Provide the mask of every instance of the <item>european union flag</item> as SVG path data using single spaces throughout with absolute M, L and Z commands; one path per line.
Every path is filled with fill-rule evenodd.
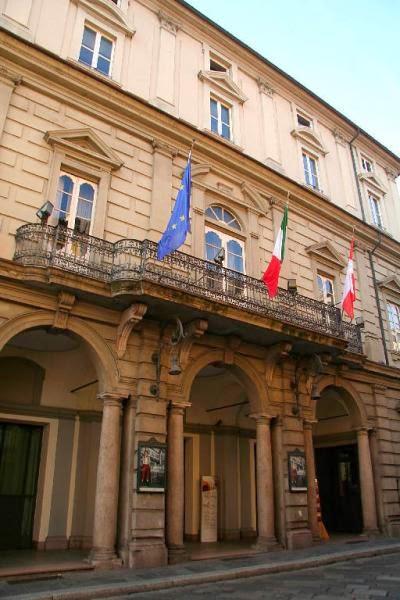
M 166 229 L 163 234 L 158 244 L 157 256 L 158 260 L 162 260 L 165 256 L 178 249 L 184 243 L 188 230 L 190 233 L 190 222 L 189 218 L 190 208 L 191 182 L 191 154 L 190 152 L 187 164 L 182 179 L 180 187 L 171 216 Z

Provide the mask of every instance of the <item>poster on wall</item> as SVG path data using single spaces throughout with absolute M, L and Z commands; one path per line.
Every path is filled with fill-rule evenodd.
M 217 542 L 217 508 L 218 496 L 216 480 L 214 476 L 201 476 L 201 517 L 200 540 L 202 542 Z
M 137 492 L 164 492 L 166 484 L 166 444 L 154 442 L 140 442 L 138 445 Z
M 297 449 L 296 450 L 288 453 L 288 468 L 289 488 L 291 492 L 300 492 L 307 491 L 307 482 L 306 463 L 305 456 L 304 452 Z

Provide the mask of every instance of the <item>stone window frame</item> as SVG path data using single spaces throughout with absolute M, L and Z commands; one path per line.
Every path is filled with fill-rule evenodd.
M 70 129 L 45 132 L 45 140 L 53 149 L 53 155 L 51 159 L 50 174 L 46 191 L 46 199 L 55 204 L 60 173 L 64 171 L 96 183 L 97 187 L 96 203 L 93 213 L 93 223 L 91 235 L 100 238 L 104 237 L 108 199 L 110 188 L 112 172 L 120 168 L 123 163 L 115 152 L 90 128 Z M 90 140 L 92 148 L 80 146 L 76 141 L 81 139 Z
M 339 305 L 341 298 L 342 279 L 341 274 L 344 273 L 347 263 L 343 256 L 338 252 L 330 241 L 326 240 L 308 247 L 306 251 L 310 258 L 311 265 L 311 269 L 313 276 L 313 282 L 314 298 L 321 301 L 317 280 L 318 275 L 321 274 L 331 279 L 333 283 L 335 306 Z
M 382 295 L 385 308 L 383 315 L 386 319 L 385 330 L 386 341 L 388 342 L 388 350 L 397 364 L 400 360 L 400 351 L 393 348 L 392 340 L 393 341 L 389 318 L 388 307 L 388 303 L 395 305 L 400 308 L 400 278 L 396 276 L 390 276 L 377 283 Z
M 205 237 L 207 230 L 214 230 L 220 233 L 224 236 L 237 240 L 243 248 L 243 263 L 244 267 L 243 274 L 248 274 L 247 258 L 248 236 L 243 221 L 232 207 L 225 202 L 223 202 L 210 198 L 209 198 L 205 205 L 204 212 L 203 250 L 202 258 L 205 258 L 205 250 L 206 246 Z M 207 209 L 214 206 L 220 207 L 230 212 L 240 225 L 240 230 L 230 226 L 224 222 L 211 218 L 207 214 Z M 227 263 L 223 265 L 227 268 Z
M 91 26 L 89 23 L 85 22 L 84 27 L 81 43 L 80 51 L 78 61 L 80 64 L 93 70 L 97 73 L 99 73 L 104 76 L 112 78 L 112 74 L 114 61 L 116 42 L 115 38 L 105 34 L 101 31 L 96 28 Z M 85 30 L 89 30 L 95 34 L 95 42 L 93 50 L 92 63 L 90 65 L 80 59 L 80 54 L 83 46 L 85 48 L 83 43 L 83 39 L 85 34 Z M 104 72 L 98 69 L 98 63 L 100 55 L 100 48 L 101 42 L 103 38 L 111 43 L 111 55 L 109 61 L 109 69 L 107 73 Z M 96 66 L 93 64 L 96 63 Z

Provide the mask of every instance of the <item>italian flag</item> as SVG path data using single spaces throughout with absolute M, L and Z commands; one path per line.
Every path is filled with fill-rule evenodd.
M 342 306 L 342 311 L 346 313 L 352 321 L 354 317 L 354 304 L 356 297 L 355 288 L 354 267 L 353 263 L 354 243 L 354 239 L 352 239 L 350 247 L 349 257 L 346 275 L 341 306 Z
M 278 235 L 275 244 L 271 260 L 262 278 L 262 279 L 266 286 L 268 291 L 269 297 L 272 298 L 276 296 L 278 288 L 279 275 L 284 257 L 287 226 L 288 220 L 288 206 L 286 206 Z

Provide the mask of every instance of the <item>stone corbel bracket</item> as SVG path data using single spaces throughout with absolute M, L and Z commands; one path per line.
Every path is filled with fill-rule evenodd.
M 184 328 L 183 338 L 182 342 L 178 345 L 179 349 L 179 358 L 182 369 L 185 368 L 189 360 L 190 351 L 195 340 L 203 336 L 208 328 L 208 321 L 204 319 L 195 319 L 187 324 Z
M 68 320 L 69 316 L 74 305 L 76 300 L 75 296 L 65 291 L 61 291 L 58 295 L 57 302 L 57 307 L 53 323 L 52 328 L 57 329 L 63 330 L 67 328 Z
M 265 361 L 265 377 L 267 386 L 271 385 L 274 373 L 275 368 L 278 363 L 278 360 L 282 359 L 287 358 L 292 348 L 292 344 L 288 342 L 280 342 L 269 347 L 266 352 Z
M 116 349 L 118 358 L 122 358 L 125 354 L 128 340 L 133 328 L 140 323 L 147 311 L 147 305 L 142 303 L 135 303 L 130 306 L 122 313 L 117 332 Z
M 313 388 L 314 390 L 324 373 L 324 369 L 331 360 L 331 356 L 323 354 L 313 354 L 313 355 L 300 359 L 297 366 L 299 380 L 303 375 L 305 383 L 305 389 L 308 394 L 312 394 Z
M 230 336 L 227 340 L 227 344 L 225 348 L 224 357 L 224 363 L 230 365 L 234 364 L 234 356 L 236 352 L 238 352 L 242 342 L 241 338 L 237 336 Z

